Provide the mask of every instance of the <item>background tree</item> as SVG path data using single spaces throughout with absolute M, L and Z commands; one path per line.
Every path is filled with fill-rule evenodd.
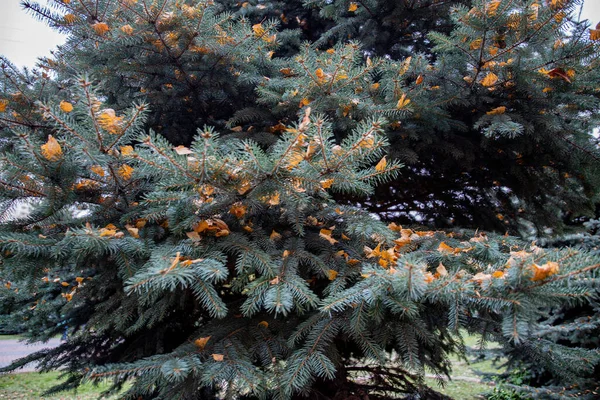
M 71 35 L 66 45 L 34 71 L 18 71 L 5 59 L 2 82 L 1 232 L 3 300 L 20 306 L 10 324 L 25 324 L 32 340 L 47 339 L 69 325 L 71 339 L 56 349 L 40 352 L 13 365 L 12 369 L 36 359 L 44 370 L 64 366 L 70 377 L 62 387 L 76 387 L 83 379 L 113 378 L 117 390 L 127 378 L 134 381 L 129 398 L 295 397 L 304 394 L 322 398 L 385 397 L 397 393 L 439 396 L 422 384 L 425 370 L 448 374 L 448 352 L 463 350 L 457 330 L 464 328 L 500 342 L 508 349 L 549 364 L 558 357 L 567 393 L 592 394 L 598 349 L 566 348 L 539 334 L 552 307 L 593 301 L 599 266 L 596 250 L 544 250 L 511 237 L 388 226 L 372 215 L 403 222 L 418 217 L 431 228 L 452 226 L 541 231 L 595 210 L 598 151 L 590 131 L 598 121 L 598 31 L 570 18 L 577 1 L 468 1 L 450 4 L 441 1 L 361 2 L 192 2 L 119 0 L 59 1 L 50 11 L 25 2 L 37 14 Z M 24 201 L 33 207 L 30 216 L 18 217 L 11 211 Z

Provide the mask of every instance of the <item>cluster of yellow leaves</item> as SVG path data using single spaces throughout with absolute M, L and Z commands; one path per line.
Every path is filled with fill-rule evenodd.
M 43 145 L 41 147 L 42 154 L 47 160 L 52 161 L 57 161 L 61 158 L 63 153 L 60 145 L 52 135 L 49 135 L 47 142 Z
M 386 269 L 395 264 L 399 256 L 397 252 L 395 247 L 391 247 L 386 250 L 381 249 L 381 243 L 379 243 L 373 250 L 367 246 L 364 247 L 364 251 L 367 258 L 379 258 L 378 263 L 381 266 Z
M 113 109 L 104 109 L 97 118 L 98 125 L 104 129 L 111 134 L 118 134 L 122 133 L 123 128 L 122 126 L 124 117 L 122 116 L 118 117 Z
M 353 12 L 357 11 L 358 7 L 357 3 L 355 2 L 350 2 L 348 9 L 349 12 Z
M 194 241 L 198 241 L 201 240 L 201 234 L 208 235 L 213 235 L 216 237 L 221 237 L 230 235 L 230 230 L 227 224 L 220 219 L 214 218 L 212 219 L 202 220 L 195 225 L 192 232 L 186 232 L 187 236 Z
M 121 238 L 124 236 L 123 232 L 118 231 L 117 227 L 113 224 L 111 223 L 102 228 L 99 230 L 100 236 L 101 237 L 117 238 Z

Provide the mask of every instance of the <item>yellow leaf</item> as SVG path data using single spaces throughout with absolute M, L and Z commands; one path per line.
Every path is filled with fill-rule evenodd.
M 224 357 L 222 354 L 212 354 L 213 359 L 218 362 L 223 361 Z
M 69 283 L 67 282 L 61 282 L 61 285 L 64 287 L 68 287 L 69 285 Z
M 194 343 L 200 350 L 204 350 L 205 347 L 208 341 L 210 340 L 211 336 L 206 336 L 208 337 L 202 337 L 195 340 Z
M 559 271 L 559 264 L 556 262 L 548 262 L 545 264 L 540 266 L 534 263 L 532 267 L 534 275 L 530 280 L 535 281 L 543 280 L 550 276 L 557 274 Z
M 279 284 L 280 280 L 279 276 L 276 276 L 276 277 L 269 281 L 269 282 L 271 285 L 275 285 Z
M 399 232 L 403 229 L 401 225 L 398 225 L 394 222 L 393 222 L 388 225 L 388 228 L 393 231 Z
M 590 40 L 596 41 L 600 40 L 600 29 L 590 29 Z
M 134 227 L 130 225 L 126 225 L 126 228 L 127 230 L 130 234 L 132 236 L 135 238 L 139 238 L 139 229 Z
M 42 155 L 49 161 L 55 161 L 59 160 L 62 156 L 62 149 L 60 145 L 52 135 L 48 135 L 48 140 L 45 144 L 41 146 Z
M 95 165 L 90 168 L 90 169 L 92 172 L 102 177 L 106 176 L 105 175 L 105 172 L 103 168 L 99 165 Z
M 268 322 L 263 320 L 264 321 L 261 321 L 257 324 L 260 326 L 265 327 L 263 328 L 267 328 L 269 327 L 269 323 Z
M 280 234 L 274 230 L 272 230 L 272 233 L 270 235 L 270 240 L 274 241 L 278 240 L 282 238 L 281 234 Z
M 470 43 L 470 50 L 476 50 L 480 48 L 481 48 L 482 43 L 482 39 L 477 39 Z
M 60 109 L 64 112 L 68 113 L 72 111 L 73 109 L 73 108 L 72 104 L 64 100 L 60 102 Z
M 132 146 L 126 145 L 128 146 L 122 146 L 120 149 L 122 155 L 124 156 L 128 156 L 133 154 L 134 152 L 134 150 Z
M 124 164 L 117 170 L 118 175 L 122 177 L 123 179 L 127 180 L 131 179 L 134 170 L 135 169 L 130 166 L 126 164 Z
M 231 232 L 227 229 L 221 229 L 215 233 L 215 237 L 221 237 L 228 236 L 230 233 Z
M 486 11 L 487 15 L 491 17 L 496 15 L 497 10 L 501 2 L 501 0 L 494 0 L 492 1 L 486 5 Z
M 416 85 L 420 85 L 423 81 L 423 79 L 422 75 L 419 75 L 416 80 L 415 83 Z
M 384 156 L 377 164 L 375 167 L 375 168 L 377 172 L 382 172 L 386 169 L 387 163 L 386 156 Z
M 332 233 L 332 230 L 325 229 L 321 229 L 319 235 L 322 238 L 328 241 L 332 245 L 338 242 L 338 241 L 331 237 Z
M 503 271 L 497 270 L 499 271 L 495 271 L 492 275 L 493 278 L 500 279 L 505 277 L 505 273 Z
M 115 229 L 111 229 L 104 228 L 100 229 L 100 237 L 114 237 L 116 234 L 117 233 Z
M 0 102 L 0 112 L 5 112 L 9 101 L 5 99 L 1 99 Z
M 310 104 L 311 102 L 312 101 L 307 98 L 303 98 L 300 102 L 299 104 L 299 108 L 301 108 Z
M 272 206 L 278 205 L 280 202 L 280 193 L 278 192 L 276 192 L 268 198 L 268 204 Z
M 120 28 L 120 29 L 122 32 L 128 35 L 132 35 L 134 30 L 130 25 L 125 25 Z
M 411 100 L 406 98 L 406 94 L 402 94 L 402 95 L 398 101 L 396 107 L 397 109 L 401 109 L 408 105 L 411 101 Z
M 331 268 L 328 272 L 328 279 L 331 281 L 335 280 L 339 272 L 332 269 Z
M 201 236 L 196 232 L 194 231 L 190 231 L 192 232 L 186 232 L 187 237 L 189 238 L 194 242 L 200 241 L 201 240 Z
M 76 282 L 80 283 L 79 284 L 83 282 L 84 278 L 82 277 L 76 277 Z
M 426 272 L 424 275 L 424 280 L 426 283 L 430 283 L 434 281 L 435 279 L 434 275 L 430 272 Z
M 252 26 L 252 29 L 255 35 L 255 36 L 259 37 L 265 34 L 265 30 L 261 23 L 259 23 Z
M 329 179 L 320 181 L 321 186 L 323 189 L 327 189 L 331 187 L 334 182 L 334 179 L 333 178 Z
M 488 115 L 500 115 L 505 113 L 506 112 L 506 108 L 505 106 L 502 106 L 495 108 L 485 113 Z
M 498 80 L 498 76 L 495 74 L 491 72 L 486 75 L 486 77 L 482 80 L 481 84 L 486 87 L 489 87 L 494 85 Z
M 101 36 L 102 36 L 108 32 L 109 30 L 109 26 L 104 22 L 98 22 L 94 24 L 93 23 L 92 27 L 95 33 Z
M 98 125 L 99 125 L 104 129 L 111 134 L 119 134 L 123 131 L 121 125 L 123 121 L 124 116 L 118 117 L 113 109 L 105 109 L 97 118 Z
M 248 207 L 240 203 L 235 203 L 235 204 L 231 206 L 229 212 L 237 218 L 241 218 L 245 215 Z
M 357 11 L 358 7 L 357 3 L 353 2 L 350 2 L 348 9 L 349 12 L 353 12 Z
M 448 245 L 444 242 L 441 242 L 439 245 L 437 250 L 440 252 L 445 253 L 451 253 L 455 254 L 458 252 L 460 252 L 460 249 L 457 249 L 452 247 Z
M 323 81 L 325 79 L 325 75 L 322 69 L 320 68 L 318 68 L 315 72 L 315 74 L 317 77 L 319 81 Z
M 63 19 L 66 24 L 73 24 L 77 19 L 78 18 L 74 15 L 70 13 L 69 13 L 65 15 L 64 15 Z

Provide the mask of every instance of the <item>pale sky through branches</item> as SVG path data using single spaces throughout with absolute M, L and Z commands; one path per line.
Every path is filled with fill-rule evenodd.
M 32 68 L 35 64 L 38 56 L 50 56 L 50 51 L 63 42 L 65 37 L 47 26 L 44 22 L 39 21 L 24 11 L 20 5 L 20 0 L 0 0 L 0 54 L 5 56 L 12 62 L 20 67 L 26 66 Z M 585 0 L 581 19 L 589 19 L 594 26 L 600 21 L 600 0 Z M 45 3 L 52 0 L 39 0 L 39 3 Z

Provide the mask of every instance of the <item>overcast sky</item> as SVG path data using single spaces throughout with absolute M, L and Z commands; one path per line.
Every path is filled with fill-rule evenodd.
M 50 56 L 50 50 L 64 42 L 64 37 L 51 29 L 44 23 L 37 20 L 21 9 L 20 0 L 0 0 L 0 54 L 6 56 L 14 63 L 19 66 L 33 67 L 38 56 Z M 582 19 L 589 19 L 595 26 L 600 20 L 600 0 L 585 0 Z M 48 0 L 39 0 L 40 3 L 44 3 Z

